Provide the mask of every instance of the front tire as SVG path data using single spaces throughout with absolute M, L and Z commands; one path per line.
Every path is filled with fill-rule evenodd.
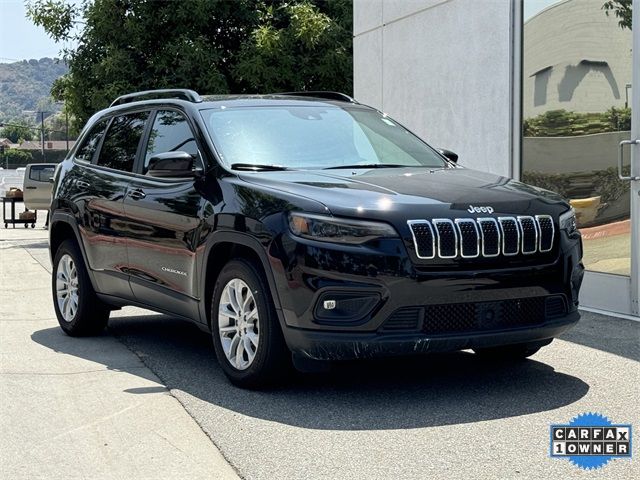
M 107 324 L 110 312 L 106 305 L 98 299 L 93 288 L 79 248 L 76 242 L 72 240 L 66 240 L 60 246 L 54 256 L 52 278 L 52 289 L 55 312 L 59 323 L 64 332 L 71 336 L 85 336 L 96 335 L 103 331 Z
M 285 343 L 266 281 L 260 271 L 249 261 L 242 259 L 235 259 L 226 264 L 219 275 L 213 292 L 211 316 L 211 328 L 216 356 L 225 374 L 234 385 L 245 388 L 258 388 L 275 383 L 290 371 L 291 355 Z

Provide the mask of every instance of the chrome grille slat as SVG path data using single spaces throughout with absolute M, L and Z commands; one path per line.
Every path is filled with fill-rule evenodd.
M 553 220 L 550 215 L 536 215 L 535 218 L 538 226 L 539 238 L 539 243 L 538 248 L 541 253 L 552 251 L 555 235 L 555 228 Z
M 523 216 L 517 216 L 446 219 L 448 218 L 420 219 L 407 221 L 411 233 L 416 254 L 419 259 L 432 259 L 437 257 L 444 259 L 463 258 L 468 259 L 481 257 L 514 256 L 520 254 L 526 255 L 549 252 L 553 250 L 556 229 L 552 216 L 548 215 Z
M 464 258 L 477 258 L 480 254 L 480 236 L 476 222 L 470 218 L 459 218 L 454 220 L 458 231 L 460 255 Z
M 419 259 L 433 259 L 435 256 L 436 247 L 435 246 L 435 235 L 431 223 L 425 220 L 411 220 L 407 222 L 410 228 L 416 250 L 416 253 Z
M 438 256 L 445 259 L 452 258 L 456 258 L 458 255 L 458 241 L 456 229 L 454 222 L 449 219 L 433 219 L 432 221 L 436 231 Z
M 488 218 L 478 218 L 477 221 L 480 227 L 482 250 L 482 256 L 490 258 L 493 257 L 497 257 L 500 253 L 500 248 L 501 238 L 500 229 L 497 220 L 494 218 L 486 217 Z
M 502 238 L 502 253 L 506 256 L 513 256 L 519 254 L 520 242 L 520 230 L 515 217 L 499 217 L 498 220 L 501 228 Z
M 538 246 L 538 230 L 536 222 L 534 218 L 530 216 L 518 216 L 517 221 L 520 229 L 521 239 L 521 252 L 526 255 L 536 253 Z

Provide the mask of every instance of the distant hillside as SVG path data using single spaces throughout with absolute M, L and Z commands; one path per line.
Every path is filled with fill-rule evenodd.
M 39 60 L 32 59 L 13 63 L 0 63 L 0 120 L 12 119 L 21 115 L 24 110 L 36 110 L 38 101 L 44 97 L 48 97 L 53 83 L 56 79 L 67 72 L 67 66 L 61 61 L 49 58 L 43 58 Z

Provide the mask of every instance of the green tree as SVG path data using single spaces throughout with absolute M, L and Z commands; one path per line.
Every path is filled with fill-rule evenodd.
M 65 140 L 67 132 L 67 116 L 64 110 L 52 115 L 46 118 L 44 123 L 45 125 L 46 138 L 49 140 Z M 69 117 L 69 139 L 76 139 L 79 133 L 78 129 L 74 127 L 75 122 L 74 122 L 73 117 Z
M 305 89 L 341 90 L 350 93 L 352 76 L 351 57 L 351 0 L 194 0 L 172 1 L 124 0 L 84 0 L 80 3 L 71 3 L 67 0 L 33 0 L 28 3 L 28 15 L 36 25 L 42 26 L 55 41 L 76 39 L 78 48 L 63 50 L 70 72 L 54 83 L 51 94 L 58 100 L 64 100 L 78 124 L 83 124 L 92 113 L 106 106 L 119 95 L 133 91 L 160 88 L 191 88 L 202 93 L 247 93 Z
M 603 8 L 608 16 L 612 11 L 619 20 L 619 26 L 624 29 L 625 28 L 632 29 L 632 0 L 609 0 L 604 3 Z
M 33 125 L 21 120 L 16 120 L 4 123 L 3 122 L 3 127 L 0 131 L 0 137 L 10 139 L 14 143 L 19 143 L 26 140 L 33 140 L 34 134 Z
M 329 0 L 321 2 L 258 2 L 259 23 L 252 31 L 248 41 L 244 42 L 233 71 L 239 81 L 247 86 L 250 91 L 274 92 L 292 90 L 334 90 L 350 94 L 352 90 L 352 10 L 350 1 Z
M 50 96 L 46 96 L 38 99 L 36 106 L 36 111 L 45 113 L 45 118 L 60 110 L 60 106 L 56 105 L 54 98 Z

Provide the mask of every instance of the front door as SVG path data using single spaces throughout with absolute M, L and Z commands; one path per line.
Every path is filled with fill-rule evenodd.
M 605 10 L 602 0 L 575 0 L 539 3 L 525 0 L 523 36 L 523 99 L 522 181 L 560 192 L 572 202 L 583 238 L 586 273 L 580 300 L 583 307 L 638 316 L 640 232 L 640 88 L 632 88 L 640 83 L 640 28 L 633 29 L 632 25 L 640 25 L 640 0 L 634 0 L 633 19 L 621 10 Z
M 199 216 L 201 204 L 201 197 L 196 188 L 194 179 L 172 179 L 156 178 L 146 175 L 150 157 L 156 154 L 173 151 L 184 151 L 199 159 L 198 148 L 188 121 L 181 112 L 169 109 L 156 111 L 144 150 L 140 156 L 140 164 L 137 169 L 138 174 L 132 179 L 125 197 L 124 206 L 127 222 L 128 272 L 130 276 L 132 289 L 137 300 L 143 303 L 155 305 L 167 311 L 192 318 L 197 310 L 198 287 L 196 264 L 196 252 L 201 224 Z

